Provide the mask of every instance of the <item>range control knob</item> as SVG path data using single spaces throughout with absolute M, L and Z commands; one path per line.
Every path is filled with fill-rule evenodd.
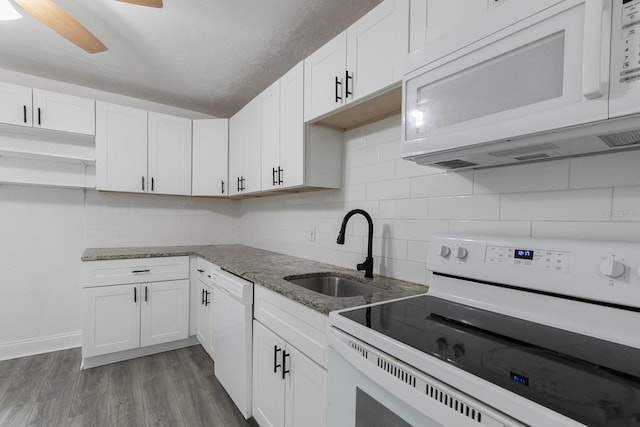
M 443 351 L 447 349 L 448 347 L 448 343 L 446 339 L 446 338 L 441 337 L 436 340 L 436 344 L 438 348 L 439 351 Z
M 457 247 L 455 253 L 455 257 L 462 260 L 463 259 L 467 257 L 468 253 L 467 249 L 463 247 Z
M 615 278 L 619 277 L 623 275 L 625 271 L 625 265 L 619 261 L 618 261 L 612 256 L 602 259 L 599 268 L 601 273 L 606 276 L 611 278 Z
M 447 257 L 450 255 L 451 251 L 449 247 L 445 245 L 442 245 L 440 248 L 440 256 L 443 257 Z
M 459 358 L 465 355 L 466 352 L 463 344 L 455 344 L 452 348 L 454 352 L 454 356 L 455 358 Z

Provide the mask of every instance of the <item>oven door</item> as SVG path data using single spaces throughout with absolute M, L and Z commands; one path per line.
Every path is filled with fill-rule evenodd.
M 406 75 L 403 84 L 404 99 L 403 156 L 408 157 L 464 147 L 480 143 L 500 140 L 607 119 L 608 115 L 608 71 L 610 43 L 610 1 L 566 0 L 440 58 L 424 58 L 426 65 Z M 433 42 L 445 44 L 450 41 L 445 38 L 440 42 Z
M 394 358 L 331 326 L 329 330 L 328 391 L 328 426 L 360 427 L 459 426 L 493 426 L 500 427 L 523 426 L 525 425 L 507 416 L 427 375 L 399 362 Z

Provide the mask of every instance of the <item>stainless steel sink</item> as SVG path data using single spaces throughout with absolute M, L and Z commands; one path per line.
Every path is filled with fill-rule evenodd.
M 320 273 L 317 275 L 311 276 L 307 275 L 301 276 L 291 276 L 283 278 L 292 283 L 318 293 L 334 297 L 350 297 L 370 294 L 385 290 L 374 286 L 361 283 L 342 277 L 337 276 L 326 273 Z

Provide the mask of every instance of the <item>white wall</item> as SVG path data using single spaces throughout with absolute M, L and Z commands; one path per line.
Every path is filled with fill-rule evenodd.
M 640 151 L 636 151 L 482 170 L 451 173 L 401 160 L 400 117 L 394 117 L 344 134 L 344 188 L 340 190 L 241 201 L 241 243 L 257 247 L 353 268 L 365 258 L 367 223 L 357 215 L 351 219 L 345 247 L 335 243 L 343 215 L 351 208 L 364 208 L 374 217 L 374 252 L 376 273 L 425 284 L 428 243 L 433 233 L 484 233 L 507 235 L 607 240 L 640 241 Z M 316 226 L 317 240 L 309 242 L 309 231 Z
M 79 280 L 82 252 L 88 247 L 140 246 L 237 243 L 238 236 L 237 203 L 233 201 L 186 197 L 105 193 L 89 190 L 7 185 L 0 186 L 0 360 L 63 348 L 79 346 L 81 341 L 81 289 Z

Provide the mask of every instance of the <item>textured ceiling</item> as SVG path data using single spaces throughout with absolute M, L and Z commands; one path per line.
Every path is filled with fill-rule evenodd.
M 164 0 L 164 9 L 155 9 L 109 0 L 54 0 L 62 7 L 95 34 L 109 48 L 107 52 L 91 55 L 70 43 L 16 6 L 24 19 L 0 22 L 0 68 L 16 71 L 158 102 L 222 117 L 229 117 L 294 65 L 378 4 L 382 0 Z

